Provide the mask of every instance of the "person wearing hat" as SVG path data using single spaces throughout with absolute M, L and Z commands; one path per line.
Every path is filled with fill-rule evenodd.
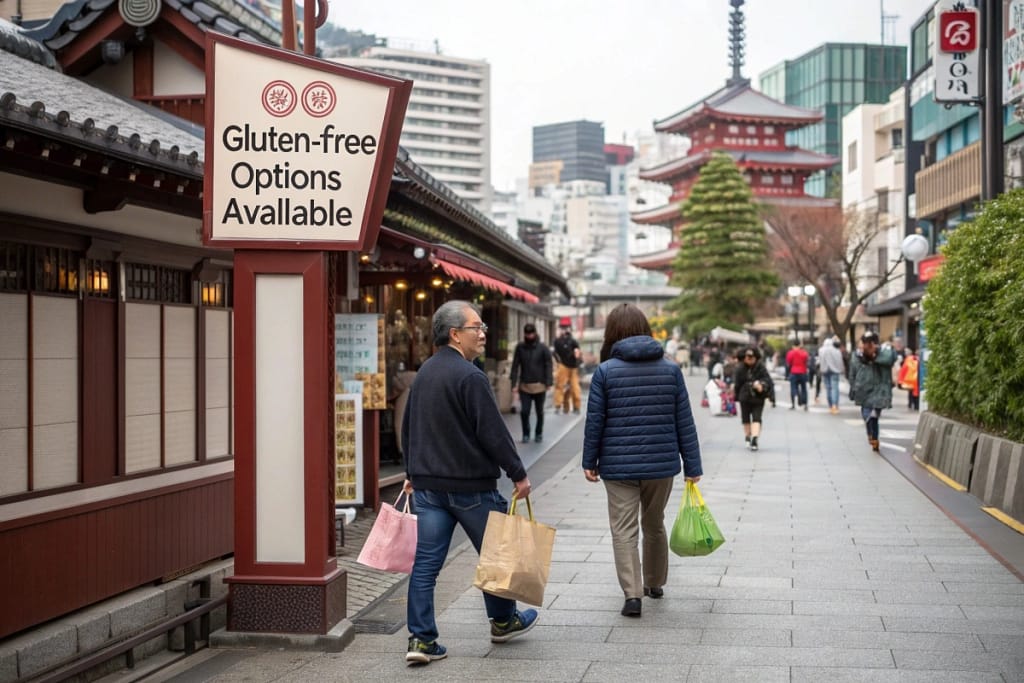
M 556 414 L 561 410 L 568 414 L 571 405 L 572 411 L 576 414 L 580 413 L 581 395 L 579 379 L 579 368 L 582 354 L 578 343 L 572 335 L 570 322 L 566 318 L 560 322 L 560 334 L 554 343 L 554 359 L 556 360 L 554 401 Z
M 877 332 L 868 331 L 861 336 L 859 349 L 850 361 L 850 397 L 861 409 L 862 418 L 865 423 L 868 441 L 874 451 L 879 453 L 879 422 L 882 410 L 891 408 L 892 392 L 892 368 L 896 355 L 890 346 L 881 344 Z
M 523 435 L 522 440 L 524 444 L 530 441 L 530 421 L 531 409 L 535 406 L 537 415 L 535 433 L 535 442 L 543 441 L 544 413 L 544 404 L 547 390 L 552 386 L 552 353 L 546 345 L 540 343 L 535 325 L 529 322 L 524 327 L 523 341 L 517 344 L 513 357 L 510 376 L 511 385 L 520 398 L 520 410 Z

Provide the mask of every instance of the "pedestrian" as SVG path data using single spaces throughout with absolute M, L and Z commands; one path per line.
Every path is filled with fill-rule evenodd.
M 544 405 L 547 391 L 553 385 L 552 372 L 552 353 L 546 345 L 540 343 L 535 324 L 525 324 L 523 334 L 523 340 L 516 346 L 511 367 L 510 378 L 514 393 L 518 393 L 520 400 L 520 412 L 522 428 L 522 443 L 530 443 L 530 422 L 531 408 L 536 408 L 535 442 L 543 441 L 544 417 Z
M 582 356 L 581 350 L 578 343 L 572 335 L 571 326 L 566 320 L 561 325 L 560 334 L 554 344 L 554 358 L 556 362 L 554 399 L 556 415 L 560 410 L 568 413 L 571 407 L 574 414 L 580 414 L 581 394 L 579 379 L 579 368 Z
M 905 357 L 900 369 L 898 380 L 898 386 L 908 392 L 908 409 L 912 411 L 918 411 L 920 394 L 919 385 L 919 360 L 917 355 L 912 348 L 907 348 Z
M 650 324 L 641 310 L 630 304 L 619 304 L 608 314 L 600 356 L 601 362 L 591 379 L 584 435 L 582 467 L 588 482 L 604 480 L 616 573 L 626 600 L 620 614 L 631 617 L 641 617 L 643 596 L 662 599 L 668 572 L 668 540 L 663 517 L 676 475 L 683 471 L 687 481 L 699 481 L 702 474 L 699 442 L 685 383 L 679 366 L 665 358 L 661 344 L 651 336 Z M 642 530 L 642 564 L 637 542 Z
M 516 497 L 525 498 L 531 493 L 531 485 L 513 439 L 498 408 L 488 377 L 471 363 L 484 350 L 487 327 L 480 319 L 479 311 L 470 302 L 454 300 L 440 306 L 431 320 L 435 354 L 424 362 L 412 384 L 402 428 L 406 470 L 405 491 L 411 494 L 417 518 L 417 547 L 407 595 L 407 625 L 410 634 L 406 656 L 407 664 L 423 664 L 446 657 L 446 648 L 437 642 L 438 632 L 434 611 L 434 588 L 449 549 L 456 523 L 461 526 L 479 554 L 489 511 L 507 512 L 508 502 L 496 489 L 502 469 L 514 483 Z M 483 598 L 490 625 L 491 642 L 503 643 L 526 633 L 537 623 L 538 615 L 535 609 L 518 610 L 515 601 L 483 593 Z
M 673 333 L 671 337 L 665 342 L 665 356 L 674 362 L 678 363 L 677 356 L 679 349 L 679 336 L 677 333 Z
M 840 378 L 845 372 L 845 366 L 839 337 L 835 335 L 819 349 L 818 358 L 818 366 L 823 378 L 830 413 L 839 414 Z
M 766 401 L 770 401 L 775 405 L 774 383 L 768 370 L 762 361 L 758 347 L 747 347 L 741 353 L 742 362 L 735 370 L 733 380 L 733 388 L 739 404 L 746 444 L 750 450 L 755 452 L 759 450 L 758 440 L 761 432 L 763 409 Z
M 804 407 L 804 411 L 808 409 L 807 381 L 808 377 L 808 361 L 809 355 L 802 345 L 801 339 L 797 338 L 794 342 L 793 346 L 787 353 L 785 359 L 790 385 L 791 403 L 790 410 L 794 410 L 798 404 Z
M 703 356 L 700 345 L 694 340 L 690 345 L 690 356 L 688 374 L 692 376 L 694 371 L 695 370 L 701 367 Z
M 861 408 L 861 414 L 865 424 L 869 444 L 874 452 L 880 452 L 879 435 L 879 421 L 883 409 L 891 408 L 892 388 L 891 369 L 895 359 L 895 353 L 889 345 L 880 346 L 878 334 L 869 330 L 861 336 L 860 348 L 851 359 L 850 368 L 851 399 Z

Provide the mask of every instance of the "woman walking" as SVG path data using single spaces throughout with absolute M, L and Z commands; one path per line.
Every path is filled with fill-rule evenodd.
M 686 387 L 679 366 L 665 358 L 661 344 L 652 337 L 649 323 L 641 310 L 631 304 L 621 304 L 608 315 L 599 365 L 591 380 L 585 428 L 582 465 L 586 479 L 591 482 L 604 481 L 616 571 L 626 600 L 620 613 L 630 617 L 641 617 L 643 595 L 661 599 L 668 572 L 668 541 L 664 523 L 664 514 L 675 476 L 682 470 L 687 481 L 699 481 L 702 471 L 699 444 Z M 642 563 L 638 543 L 641 528 L 643 533 Z
M 774 387 L 770 374 L 762 362 L 759 350 L 755 347 L 747 347 L 742 353 L 742 362 L 735 370 L 733 386 L 740 408 L 746 443 L 751 451 L 758 451 L 759 447 L 758 441 L 761 430 L 763 408 L 766 400 L 770 400 L 775 405 Z

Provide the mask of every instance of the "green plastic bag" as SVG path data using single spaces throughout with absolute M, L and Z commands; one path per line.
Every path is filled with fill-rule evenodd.
M 681 556 L 701 556 L 710 554 L 726 541 L 713 517 L 707 508 L 699 490 L 694 482 L 688 480 L 678 513 L 671 532 L 669 544 L 672 551 Z

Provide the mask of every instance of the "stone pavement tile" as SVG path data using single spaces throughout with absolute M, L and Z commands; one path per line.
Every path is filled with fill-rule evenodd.
M 1024 595 L 1024 583 L 994 582 L 974 582 L 952 581 L 943 581 L 942 583 L 947 590 L 951 593 L 984 593 L 1014 595 L 1015 596 Z
M 886 615 L 881 618 L 886 631 L 977 634 L 982 637 L 986 634 L 1013 636 L 1024 636 L 1024 624 L 1019 620 L 1011 620 L 995 618 L 934 618 L 900 615 Z
M 954 618 L 963 614 L 957 605 L 908 604 L 884 603 L 840 603 L 818 602 L 793 602 L 793 613 L 803 615 L 860 615 L 889 616 L 908 616 L 946 618 Z
M 678 628 L 645 626 L 643 627 L 613 627 L 605 642 L 614 643 L 630 643 L 694 645 L 699 644 L 703 633 L 702 629 L 683 627 Z
M 788 577 L 760 576 L 733 576 L 728 573 L 721 578 L 720 586 L 728 588 L 753 588 L 776 589 L 788 589 L 793 587 L 793 579 Z
M 805 589 L 816 587 L 822 589 L 834 589 L 868 591 L 866 592 L 889 590 L 895 586 L 904 587 L 909 591 L 920 592 L 946 593 L 948 592 L 943 582 L 937 580 L 931 581 L 920 581 L 908 579 L 903 581 L 876 581 L 865 578 L 835 577 L 820 574 L 800 576 L 793 578 L 794 588 Z
M 901 649 L 894 649 L 892 654 L 899 669 L 921 669 L 945 671 L 953 671 L 962 670 L 1000 672 L 1010 681 L 1024 680 L 1024 651 L 1013 654 L 994 652 L 972 653 L 937 651 L 920 651 Z
M 725 600 L 715 599 L 711 611 L 715 613 L 740 614 L 779 614 L 788 615 L 792 614 L 792 602 L 779 600 Z
M 795 647 L 827 647 L 918 650 L 944 650 L 962 652 L 980 652 L 984 650 L 981 641 L 972 634 L 911 633 L 890 631 L 878 632 L 830 630 L 793 630 L 792 635 L 792 642 Z
M 1013 636 L 1007 635 L 981 634 L 977 636 L 987 651 L 1017 653 L 1024 652 L 1024 634 Z
M 776 629 L 705 629 L 702 634 L 700 645 L 741 645 L 754 647 L 759 646 L 784 647 L 793 645 L 791 634 L 790 630 Z
M 830 683 L 1006 683 L 998 673 L 983 671 L 958 671 L 954 672 L 871 669 L 851 669 L 816 667 L 791 667 L 791 683 L 821 683 L 826 680 Z
M 756 666 L 740 667 L 723 665 L 719 666 L 711 664 L 695 664 L 690 667 L 689 675 L 685 678 L 686 683 L 719 683 L 726 680 L 732 683 L 788 683 L 790 679 L 789 667 L 780 667 Z
M 677 683 L 688 680 L 687 675 L 690 669 L 689 665 L 666 664 L 660 663 L 630 663 L 596 662 L 591 664 L 582 680 L 583 683 L 634 683 L 641 681 L 655 683 Z
M 1020 579 L 1001 565 L 997 565 L 992 567 L 972 568 L 966 568 L 962 571 L 944 569 L 940 570 L 912 571 L 875 569 L 867 570 L 868 578 L 875 581 L 898 583 L 907 580 L 969 581 L 979 583 L 996 583 L 1021 584 Z
M 930 559 L 930 564 L 934 572 L 947 576 L 973 580 L 977 578 L 989 580 L 981 577 L 1002 577 L 1007 575 L 1014 576 L 1006 568 L 997 562 L 972 564 L 964 562 L 941 562 Z
M 992 605 L 979 606 L 964 603 L 959 606 L 968 619 L 976 620 L 985 619 L 1005 620 L 1014 622 L 1024 626 L 1024 608 L 1017 606 L 1008 607 Z
M 915 603 L 919 604 L 926 603 L 936 605 L 947 605 L 978 606 L 982 607 L 991 606 L 1011 608 L 1016 607 L 1020 616 L 1024 619 L 1024 593 L 1012 594 L 1000 594 L 984 592 L 964 592 L 952 593 L 948 592 L 937 594 L 933 592 L 921 593 L 909 590 L 879 590 L 874 592 L 877 602 L 884 603 L 910 604 Z

